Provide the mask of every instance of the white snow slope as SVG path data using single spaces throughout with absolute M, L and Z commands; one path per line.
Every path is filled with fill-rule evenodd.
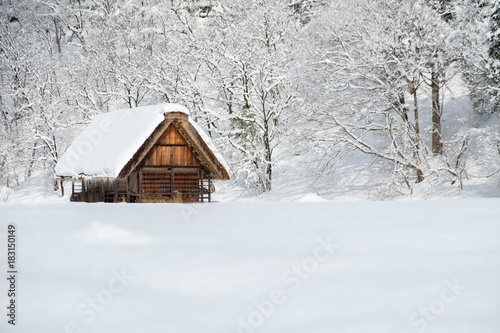
M 16 327 L 7 324 L 7 279 L 0 279 L 1 332 L 46 333 L 77 332 L 110 333 L 164 332 L 181 333 L 279 332 L 296 333 L 368 332 L 387 333 L 417 332 L 466 333 L 500 333 L 500 199 L 467 199 L 459 200 L 372 202 L 290 202 L 286 203 L 236 202 L 204 204 L 94 204 L 73 203 L 0 204 L 0 266 L 6 275 L 6 248 L 7 224 L 17 224 L 18 270 Z

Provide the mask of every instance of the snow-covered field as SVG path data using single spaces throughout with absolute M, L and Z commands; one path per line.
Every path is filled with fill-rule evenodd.
M 86 204 L 63 202 L 32 204 L 0 204 L 0 265 L 5 276 L 7 270 L 6 241 L 8 224 L 16 224 L 18 274 L 16 327 L 7 324 L 6 294 L 9 287 L 4 277 L 0 283 L 2 309 L 1 332 L 46 333 L 77 332 L 145 332 L 206 333 L 255 332 L 360 332 L 400 333 L 405 332 L 498 333 L 500 328 L 500 198 L 448 200 L 374 202 L 223 202 L 207 204 Z M 316 201 L 311 194 L 302 201 Z

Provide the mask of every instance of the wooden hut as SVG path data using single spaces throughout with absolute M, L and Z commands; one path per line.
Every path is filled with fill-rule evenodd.
M 189 117 L 187 109 L 177 104 L 163 104 L 116 111 L 98 115 L 68 148 L 56 165 L 56 176 L 61 179 L 61 190 L 65 181 L 71 181 L 71 201 L 96 202 L 196 202 L 211 201 L 211 193 L 213 189 L 212 180 L 229 180 L 226 163 L 209 138 L 197 124 Z

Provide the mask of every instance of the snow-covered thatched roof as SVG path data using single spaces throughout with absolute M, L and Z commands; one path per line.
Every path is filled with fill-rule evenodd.
M 170 115 L 180 114 L 187 119 L 186 130 L 196 137 L 194 142 L 201 146 L 207 155 L 207 160 L 212 166 L 215 178 L 225 179 L 229 177 L 226 170 L 229 170 L 226 162 L 209 137 L 189 115 L 189 111 L 184 106 L 177 104 L 160 104 L 116 111 L 97 115 L 68 148 L 64 154 L 59 160 L 55 168 L 56 175 L 60 177 L 105 177 L 116 178 L 124 175 L 124 168 L 129 166 L 132 159 L 145 143 L 161 125 L 165 125 Z

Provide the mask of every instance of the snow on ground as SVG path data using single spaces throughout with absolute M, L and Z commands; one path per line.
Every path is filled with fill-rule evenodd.
M 302 202 L 223 202 L 208 204 L 100 204 L 71 203 L 60 200 L 51 203 L 25 204 L 9 203 L 0 205 L 0 266 L 6 271 L 6 240 L 7 224 L 17 224 L 18 262 L 18 314 L 16 328 L 7 325 L 5 305 L 0 323 L 0 332 L 38 332 L 43 333 L 80 332 L 149 332 L 221 333 L 240 332 L 307 332 L 454 333 L 496 333 L 500 331 L 500 199 L 482 199 L 370 202 L 324 202 L 314 193 L 301 196 Z M 6 305 L 7 279 L 0 279 L 1 303 Z

